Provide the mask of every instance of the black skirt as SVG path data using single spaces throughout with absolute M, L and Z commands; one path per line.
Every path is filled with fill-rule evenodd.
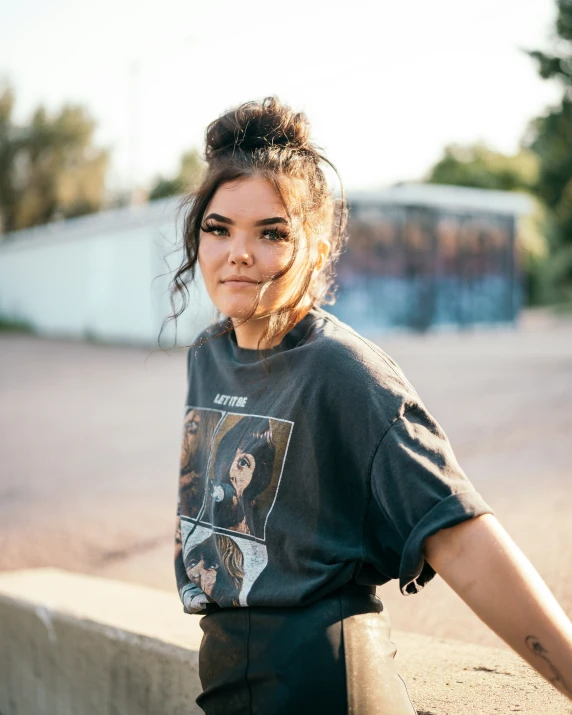
M 195 701 L 207 715 L 390 715 L 415 715 L 416 711 L 403 681 L 396 670 L 394 660 L 396 646 L 390 639 L 390 622 L 388 614 L 373 588 L 348 584 L 321 600 L 304 607 L 255 607 L 217 608 L 201 619 L 200 624 L 204 633 L 199 652 L 199 674 L 203 690 Z

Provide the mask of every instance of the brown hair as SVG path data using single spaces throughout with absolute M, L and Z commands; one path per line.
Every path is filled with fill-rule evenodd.
M 206 172 L 200 185 L 181 200 L 180 209 L 188 209 L 183 224 L 183 260 L 171 283 L 170 300 L 173 313 L 164 323 L 179 316 L 187 307 L 189 295 L 186 280 L 194 280 L 197 261 L 202 218 L 207 207 L 220 185 L 246 177 L 261 176 L 269 181 L 284 203 L 289 220 L 294 249 L 288 265 L 262 285 L 249 313 L 240 323 L 248 321 L 257 310 L 263 295 L 271 283 L 286 274 L 292 267 L 303 238 L 308 252 L 305 267 L 293 297 L 277 309 L 256 317 L 268 317 L 267 326 L 258 343 L 259 353 L 262 344 L 269 345 L 290 327 L 293 318 L 309 293 L 314 305 L 335 302 L 335 264 L 344 247 L 347 212 L 343 186 L 340 200 L 334 200 L 320 164 L 328 164 L 340 179 L 336 168 L 309 139 L 310 127 L 305 114 L 294 111 L 274 97 L 267 97 L 261 102 L 247 102 L 227 112 L 211 123 L 206 130 Z M 315 273 L 318 237 L 329 243 L 329 253 L 319 271 Z M 218 335 L 231 331 L 234 325 L 229 318 L 225 327 Z M 175 297 L 182 295 L 183 305 L 177 312 L 175 306 Z

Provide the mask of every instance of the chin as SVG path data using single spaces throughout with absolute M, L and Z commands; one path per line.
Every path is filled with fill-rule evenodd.
M 253 304 L 253 300 L 251 296 L 234 296 L 231 298 L 225 296 L 220 300 L 215 301 L 211 299 L 221 314 L 234 319 L 240 320 L 251 312 Z M 278 307 L 275 303 L 263 300 L 257 309 L 258 314 L 263 313 Z
M 252 302 L 232 301 L 222 301 L 217 304 L 218 310 L 224 315 L 230 318 L 240 319 L 247 315 L 252 309 Z

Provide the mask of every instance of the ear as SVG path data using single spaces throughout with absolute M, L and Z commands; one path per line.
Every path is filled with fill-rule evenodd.
M 317 251 L 318 257 L 314 269 L 317 273 L 321 270 L 324 264 L 327 259 L 330 252 L 330 244 L 325 238 L 319 238 L 317 245 Z

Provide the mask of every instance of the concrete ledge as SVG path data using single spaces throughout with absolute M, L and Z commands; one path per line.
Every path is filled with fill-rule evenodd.
M 0 573 L 0 715 L 188 715 L 202 713 L 194 701 L 201 689 L 197 667 L 198 651 L 202 634 L 198 617 L 184 614 L 177 594 L 128 583 L 44 568 Z M 571 715 L 572 703 L 561 695 L 512 651 L 394 631 L 391 638 L 397 645 L 396 663 L 420 715 L 500 714 L 517 712 L 529 715 Z
M 198 651 L 202 634 L 198 618 L 183 613 L 178 595 L 143 586 L 73 573 L 57 569 L 43 568 L 0 573 L 0 715 L 197 715 L 203 712 L 194 701 L 201 689 L 198 673 Z

